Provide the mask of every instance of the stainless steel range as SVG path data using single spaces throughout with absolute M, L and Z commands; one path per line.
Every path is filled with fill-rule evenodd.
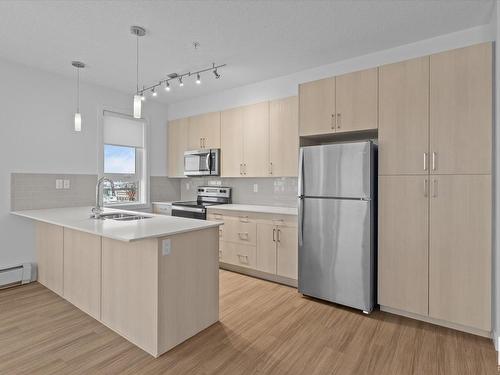
M 172 216 L 200 219 L 205 221 L 206 217 L 206 207 L 214 205 L 231 203 L 231 187 L 200 186 L 198 188 L 196 201 L 181 201 L 172 203 Z

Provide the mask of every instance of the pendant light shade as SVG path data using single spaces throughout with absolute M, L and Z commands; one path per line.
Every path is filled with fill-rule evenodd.
M 143 27 L 137 26 L 131 26 L 130 30 L 132 35 L 136 36 L 136 92 L 134 96 L 133 105 L 133 118 L 141 118 L 142 112 L 142 102 L 145 98 L 144 97 L 144 92 L 139 92 L 139 37 L 146 35 L 146 31 Z
M 74 118 L 74 131 L 79 132 L 81 132 L 82 128 L 82 119 L 79 107 L 80 87 L 80 69 L 84 68 L 85 64 L 83 62 L 77 61 L 72 61 L 72 66 L 76 68 L 77 70 L 77 106 Z
M 138 94 L 136 94 L 135 96 L 134 94 L 134 99 L 133 114 L 134 118 L 141 118 L 142 106 L 142 96 Z

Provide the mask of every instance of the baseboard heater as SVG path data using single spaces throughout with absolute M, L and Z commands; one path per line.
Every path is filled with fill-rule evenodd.
M 35 263 L 23 263 L 23 264 L 16 266 L 9 267 L 0 269 L 0 289 L 26 284 L 35 281 L 37 277 L 37 271 Z

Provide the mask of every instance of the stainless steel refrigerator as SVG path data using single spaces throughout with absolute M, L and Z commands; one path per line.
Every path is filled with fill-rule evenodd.
M 376 146 L 370 141 L 304 147 L 300 148 L 299 187 L 299 265 L 298 276 L 299 293 L 359 309 L 367 313 L 373 311 L 375 296 L 375 234 L 376 158 Z

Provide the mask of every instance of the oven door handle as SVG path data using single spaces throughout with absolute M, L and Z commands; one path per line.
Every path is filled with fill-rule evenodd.
M 204 208 L 191 207 L 181 206 L 172 205 L 172 211 L 174 210 L 191 212 L 200 213 L 205 213 L 206 209 Z

